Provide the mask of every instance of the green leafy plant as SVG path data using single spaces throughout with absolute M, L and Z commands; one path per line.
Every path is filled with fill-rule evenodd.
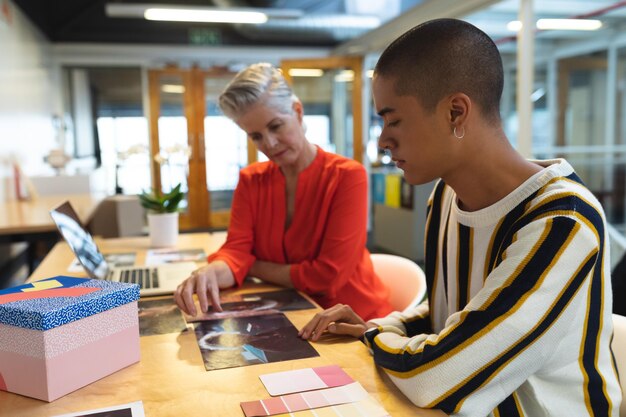
M 181 190 L 181 185 L 180 183 L 169 192 L 164 194 L 159 191 L 160 190 L 153 189 L 149 192 L 145 192 L 139 195 L 140 203 L 144 208 L 153 213 L 173 213 L 179 211 L 179 206 L 185 194 Z

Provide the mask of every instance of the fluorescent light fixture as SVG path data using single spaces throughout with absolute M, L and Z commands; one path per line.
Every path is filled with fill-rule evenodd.
M 265 23 L 268 18 L 287 19 L 299 19 L 303 14 L 302 10 L 294 9 L 252 8 L 228 8 L 190 5 L 186 6 L 181 5 L 134 3 L 106 3 L 105 12 L 108 17 L 121 18 L 143 18 L 155 20 L 231 23 Z
M 161 86 L 161 91 L 165 93 L 181 94 L 185 92 L 185 87 L 182 85 L 169 84 L 165 84 Z
M 261 24 L 267 22 L 268 18 L 264 13 L 247 11 L 221 10 L 172 9 L 167 8 L 150 8 L 143 13 L 146 20 L 167 21 L 190 22 L 238 23 L 247 24 Z
M 291 68 L 288 72 L 291 77 L 319 77 L 323 76 L 323 72 L 324 73 L 322 69 L 304 68 Z
M 337 82 L 352 82 L 354 79 L 354 71 L 352 70 L 343 70 L 339 72 L 339 73 L 335 75 L 334 80 Z
M 536 24 L 537 29 L 544 30 L 563 30 L 586 31 L 598 30 L 602 27 L 602 23 L 600 20 L 588 19 L 539 19 Z M 519 21 L 512 21 L 507 24 L 507 28 L 509 31 L 518 32 L 522 27 L 522 23 Z
M 507 24 L 507 30 L 514 32 L 517 32 L 521 30 L 522 26 L 522 22 L 520 21 L 512 21 Z
M 602 27 L 602 23 L 600 20 L 588 19 L 539 19 L 537 22 L 537 28 L 543 30 L 579 30 L 586 31 L 597 30 Z

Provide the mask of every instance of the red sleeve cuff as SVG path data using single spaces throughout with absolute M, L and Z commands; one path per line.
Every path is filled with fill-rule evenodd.
M 247 275 L 249 270 L 254 262 L 255 261 L 255 257 L 251 255 L 242 255 L 235 260 L 233 257 L 227 255 L 221 254 L 219 252 L 211 255 L 207 258 L 208 262 L 219 261 L 225 262 L 232 272 L 237 286 L 241 286 Z
M 297 264 L 292 264 L 290 268 L 290 278 L 293 285 L 295 289 L 299 291 L 306 292 L 306 290 L 303 285 L 302 281 L 300 278 L 300 266 Z

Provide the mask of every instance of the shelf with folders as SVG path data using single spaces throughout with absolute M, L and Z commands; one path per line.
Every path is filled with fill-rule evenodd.
M 400 208 L 409 210 L 413 210 L 414 206 L 414 186 L 406 182 L 400 170 L 380 169 L 373 169 L 371 175 L 371 192 L 373 204 L 380 204 L 394 208 Z
M 433 182 L 421 185 L 412 185 L 407 183 L 403 177 L 401 170 L 385 168 L 374 168 L 371 173 L 370 183 L 372 190 L 372 242 L 374 247 L 383 251 L 396 254 L 421 263 L 424 258 L 424 249 L 423 244 L 427 202 L 433 187 Z

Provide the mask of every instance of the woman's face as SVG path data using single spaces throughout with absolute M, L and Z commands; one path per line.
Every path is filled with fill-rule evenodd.
M 248 136 L 260 151 L 279 166 L 288 166 L 296 163 L 300 157 L 307 142 L 304 133 L 302 122 L 302 104 L 296 101 L 293 105 L 294 114 L 284 114 L 262 103 L 257 103 L 235 121 L 238 126 L 246 132 Z

